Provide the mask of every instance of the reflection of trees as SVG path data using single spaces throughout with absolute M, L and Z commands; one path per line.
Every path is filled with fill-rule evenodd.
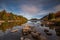
M 60 36 L 60 26 L 49 26 L 49 29 L 55 30 L 57 36 Z
M 60 27 L 58 26 L 49 26 L 49 30 L 50 29 L 54 30 L 55 28 L 56 35 L 59 36 L 60 36 Z
M 0 30 L 5 31 L 5 30 L 13 27 L 17 25 L 20 25 L 27 22 L 27 19 L 24 17 L 20 15 L 16 15 L 11 12 L 11 13 L 5 11 L 7 10 L 2 10 L 0 13 L 0 21 L 5 21 L 5 23 L 2 23 L 0 26 Z M 8 22 L 14 22 L 12 23 L 6 23 Z
M 60 36 L 60 27 L 56 27 L 55 29 L 57 37 L 58 36 Z
M 13 23 L 15 22 L 11 23 L 10 23 L 4 22 L 6 23 L 2 23 L 0 26 L 0 31 L 1 29 L 4 33 L 7 29 L 11 29 L 16 26 L 20 26 L 22 24 L 20 22 L 16 23 L 18 22 Z
M 14 26 L 12 24 L 6 23 L 2 23 L 0 26 L 0 28 L 3 32 L 7 30 L 6 29 L 12 28 Z
M 50 29 L 54 30 L 55 26 L 49 26 L 49 30 Z

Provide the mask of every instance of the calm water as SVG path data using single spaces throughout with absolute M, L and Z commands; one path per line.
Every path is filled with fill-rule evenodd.
M 25 25 L 29 25 L 36 28 L 37 31 L 41 33 L 42 37 L 48 38 L 46 39 L 48 40 L 60 40 L 60 36 L 57 36 L 57 33 L 60 32 L 59 29 L 59 27 L 52 26 L 48 27 L 44 26 L 46 25 L 42 26 L 40 24 L 42 23 L 38 22 L 34 23 L 30 22 L 27 22 L 27 23 L 20 25 L 20 23 L 0 23 L 0 40 L 20 40 L 21 35 L 22 33 L 21 34 L 21 30 Z M 47 35 L 44 31 L 44 29 L 48 29 L 51 34 L 52 32 L 52 35 Z M 15 30 L 18 29 L 18 31 L 16 32 L 12 32 L 10 31 Z M 58 31 L 55 30 L 58 29 Z

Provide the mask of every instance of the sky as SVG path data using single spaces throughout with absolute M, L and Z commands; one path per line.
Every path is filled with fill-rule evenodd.
M 21 15 L 29 19 L 32 18 L 41 18 L 46 15 L 50 13 L 48 12 L 55 12 L 60 11 L 60 0 L 0 0 L 0 11 L 5 9 L 7 12 L 13 12 L 14 14 Z

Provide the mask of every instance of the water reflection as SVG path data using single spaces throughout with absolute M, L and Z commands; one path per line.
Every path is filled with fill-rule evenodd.
M 6 35 L 8 38 L 9 33 L 11 35 L 10 31 L 11 33 L 11 30 L 17 29 L 21 30 L 25 25 L 29 25 L 33 27 L 36 27 L 34 28 L 44 36 L 48 38 L 50 40 L 59 40 L 60 36 L 60 27 L 54 26 L 48 26 L 46 27 L 45 25 L 41 26 L 41 22 L 37 21 L 39 22 L 32 22 L 28 21 L 27 23 L 21 25 L 21 23 L 8 23 L 6 22 L 1 24 L 0 27 L 0 35 L 2 35 L 3 37 L 3 33 L 5 35 L 6 32 L 7 34 Z M 46 29 L 48 29 L 49 33 L 48 34 L 52 33 L 51 34 L 53 35 L 50 36 L 46 34 L 47 33 L 43 31 Z M 19 30 L 19 33 L 18 32 L 15 34 L 12 35 L 18 35 L 18 36 L 22 34 L 19 34 L 20 32 Z M 5 37 L 6 36 L 4 36 L 4 37 Z M 10 36 L 10 37 L 11 37 L 12 36 Z M 19 36 L 19 38 L 20 38 L 20 37 Z M 15 38 L 15 40 L 16 40 L 16 39 Z M 7 38 L 6 39 L 7 40 Z
M 57 36 L 60 36 L 60 26 L 49 26 L 50 31 L 51 30 L 55 30 Z
M 60 26 L 58 26 L 55 28 L 56 34 L 58 36 L 60 36 Z
M 2 23 L 0 26 L 0 30 L 2 30 L 4 32 L 9 29 L 11 29 L 16 26 L 21 26 L 21 23 L 15 23 L 17 22 L 13 23 L 15 22 L 11 23 L 5 22 L 6 23 Z

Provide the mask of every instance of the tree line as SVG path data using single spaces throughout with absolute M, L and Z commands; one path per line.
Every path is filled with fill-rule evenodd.
M 55 13 L 50 13 L 47 15 L 46 15 L 42 18 L 40 19 L 42 20 L 51 21 L 55 21 L 53 20 L 58 21 L 60 20 L 60 11 L 59 11 Z
M 28 19 L 20 15 L 16 15 L 11 12 L 11 13 L 5 11 L 7 10 L 2 10 L 4 11 L 0 11 L 0 20 L 8 21 L 9 20 L 20 20 L 21 23 L 24 22 L 28 21 L 26 20 Z

